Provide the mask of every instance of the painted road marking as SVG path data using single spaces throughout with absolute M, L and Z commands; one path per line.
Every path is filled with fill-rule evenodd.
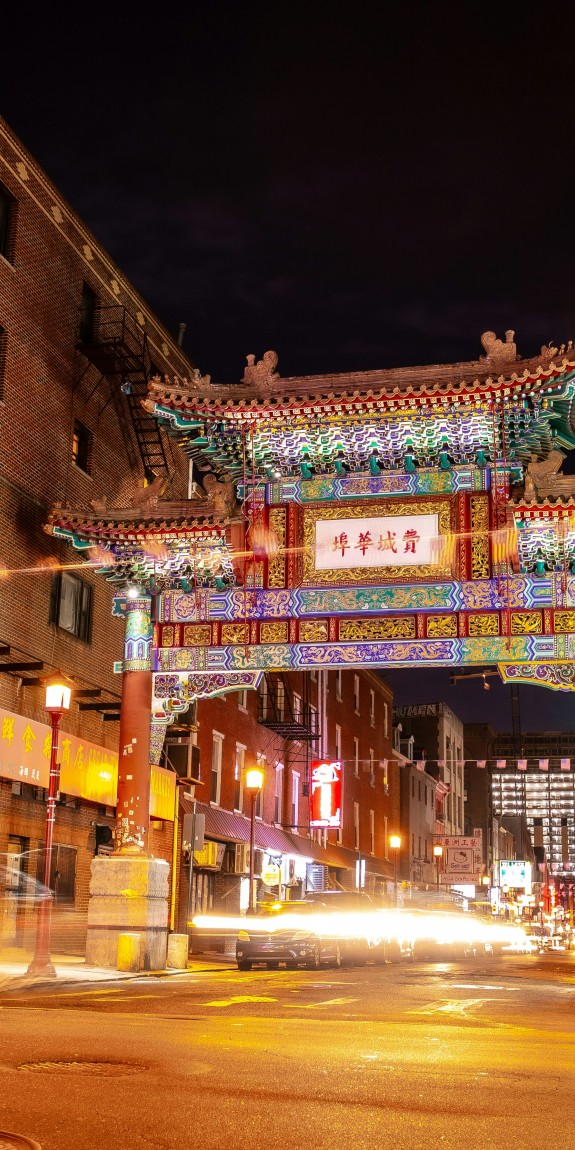
M 216 1007 L 224 1007 L 242 1003 L 253 1002 L 268 1002 L 272 1003 L 277 1001 L 276 998 L 264 996 L 241 995 L 239 996 L 234 996 L 226 999 L 211 1001 L 200 1005 Z
M 488 1000 L 479 998 L 480 999 L 460 1000 L 445 1000 L 443 1004 L 431 1003 L 424 1007 L 416 1010 L 406 1011 L 407 1014 L 426 1015 L 431 1015 L 437 1013 L 459 1014 L 465 1016 L 466 1011 L 470 1008 L 480 1006 Z
M 348 1003 L 357 1002 L 358 998 L 337 998 L 333 999 L 320 1001 L 308 1004 L 294 1003 L 285 1004 L 289 1007 L 296 1009 L 312 1009 L 319 1007 L 338 1005 L 343 1005 Z

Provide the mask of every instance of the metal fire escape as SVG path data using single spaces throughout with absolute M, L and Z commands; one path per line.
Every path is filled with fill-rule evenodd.
M 122 304 L 102 307 L 86 286 L 80 309 L 76 348 L 88 362 L 75 386 L 80 385 L 91 364 L 100 372 L 100 378 L 91 391 L 90 397 L 102 379 L 108 380 L 113 397 L 121 395 L 127 404 L 145 475 L 149 479 L 156 475 L 170 476 L 171 472 L 158 422 L 142 406 L 142 400 L 146 398 L 148 381 L 157 371 L 150 357 L 147 335 L 143 328 Z
M 293 688 L 293 680 L 281 673 L 264 673 L 259 689 L 258 700 L 258 722 L 287 742 L 294 742 L 295 748 L 291 755 L 293 763 L 300 762 L 303 768 L 303 791 L 304 795 L 309 793 L 310 764 L 312 756 L 312 744 L 319 736 L 318 712 L 309 702 L 309 674 L 305 671 L 302 675 L 302 685 L 301 696 L 296 694 Z
M 310 706 L 308 676 L 305 672 L 302 677 L 302 689 L 301 700 L 298 695 L 298 707 L 294 707 L 294 692 L 287 677 L 281 673 L 264 673 L 263 684 L 258 697 L 258 722 L 287 741 L 292 740 L 310 743 L 318 737 L 319 731 L 317 711 Z

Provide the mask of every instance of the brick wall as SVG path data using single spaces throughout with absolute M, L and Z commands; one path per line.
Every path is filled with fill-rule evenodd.
M 56 502 L 88 508 L 92 499 L 106 498 L 109 506 L 126 506 L 143 484 L 143 469 L 125 395 L 101 376 L 75 348 L 84 282 L 91 287 L 103 307 L 122 305 L 146 334 L 150 355 L 161 374 L 189 376 L 193 368 L 177 344 L 4 122 L 0 118 L 0 184 L 15 200 L 8 259 L 0 255 L 0 329 L 3 333 L 0 366 L 0 435 L 3 443 L 0 476 L 0 566 L 3 571 L 0 599 L 0 643 L 9 644 L 13 661 L 41 660 L 46 673 L 56 669 L 70 676 L 79 688 L 100 688 L 105 699 L 120 699 L 121 683 L 112 666 L 123 654 L 123 624 L 111 616 L 111 587 L 84 566 L 80 573 L 93 587 L 92 641 L 86 642 L 49 622 L 52 569 L 59 564 L 83 563 L 83 555 L 43 532 L 49 509 Z M 53 842 L 77 848 L 76 907 L 54 911 L 54 945 L 78 946 L 84 935 L 90 864 L 95 848 L 93 821 L 104 821 L 95 804 L 81 803 L 75 810 L 58 805 Z M 13 795 L 11 783 L 0 780 L 0 863 L 4 860 L 10 836 L 35 846 L 44 839 L 45 803 L 30 797 L 31 789 L 25 787 L 23 796 Z M 46 724 L 42 686 L 23 686 L 23 675 L 0 673 L 0 707 Z M 100 712 L 81 712 L 75 704 L 62 720 L 62 730 L 104 746 L 117 749 L 118 723 L 104 721 Z M 173 474 L 170 491 L 174 498 L 186 497 L 188 464 L 173 442 L 165 443 Z M 72 462 L 72 431 L 77 419 L 92 435 L 88 475 Z M 171 830 L 153 831 L 152 848 L 164 857 L 171 858 Z M 25 908 L 21 935 L 28 941 L 34 908 Z

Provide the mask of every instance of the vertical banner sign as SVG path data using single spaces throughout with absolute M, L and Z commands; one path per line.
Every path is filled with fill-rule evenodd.
M 310 828 L 333 828 L 340 829 L 342 825 L 342 784 L 341 780 L 342 766 L 341 761 L 321 760 L 314 760 L 311 764 Z

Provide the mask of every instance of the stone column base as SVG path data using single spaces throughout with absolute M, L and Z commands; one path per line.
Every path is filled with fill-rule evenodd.
M 112 969 L 117 969 L 119 935 L 127 933 L 137 933 L 141 935 L 140 970 L 165 970 L 169 916 L 169 866 L 166 861 L 138 855 L 112 855 L 93 858 L 91 865 L 90 899 L 88 906 L 88 924 L 85 961 L 89 964 Z

